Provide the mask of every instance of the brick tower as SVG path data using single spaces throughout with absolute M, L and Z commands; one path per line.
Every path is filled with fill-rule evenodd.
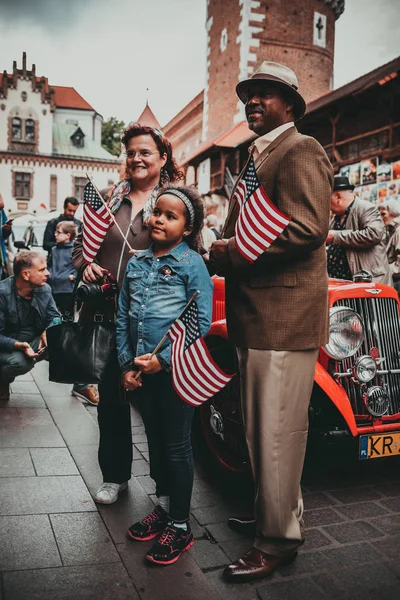
M 285 64 L 296 72 L 299 82 L 299 88 L 307 102 L 329 91 L 332 87 L 334 51 L 335 22 L 344 10 L 345 0 L 207 0 L 207 71 L 204 97 L 203 140 L 208 140 L 245 118 L 242 104 L 235 95 L 235 87 L 238 82 L 250 76 L 264 59 Z

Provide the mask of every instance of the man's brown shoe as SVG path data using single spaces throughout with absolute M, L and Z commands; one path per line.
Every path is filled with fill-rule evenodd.
M 94 406 L 97 406 L 99 401 L 99 396 L 97 391 L 94 385 L 90 385 L 83 389 L 77 389 L 73 387 L 71 394 L 78 398 L 79 398 Z
M 10 399 L 10 389 L 9 384 L 0 384 L 0 400 L 7 401 Z
M 292 562 L 297 557 L 297 551 L 291 554 L 283 557 L 269 555 L 253 547 L 250 551 L 237 561 L 225 568 L 223 575 L 226 580 L 230 582 L 247 582 L 268 577 L 272 575 L 279 566 Z

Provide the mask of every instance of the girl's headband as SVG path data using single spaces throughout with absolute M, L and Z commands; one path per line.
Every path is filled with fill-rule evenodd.
M 186 207 L 188 211 L 189 215 L 189 225 L 192 227 L 194 223 L 195 215 L 194 209 L 192 204 L 187 196 L 179 190 L 175 188 L 168 188 L 163 190 L 159 197 L 166 194 L 172 194 L 176 196 L 182 200 Z

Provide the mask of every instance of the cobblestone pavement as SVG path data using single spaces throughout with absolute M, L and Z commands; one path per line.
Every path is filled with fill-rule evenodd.
M 84 405 L 70 395 L 70 387 L 47 381 L 47 365 L 41 363 L 29 374 L 13 383 L 11 402 L 0 404 L 0 600 L 125 600 L 130 599 L 153 600 L 234 600 L 318 600 L 329 599 L 398 600 L 400 596 L 400 462 L 396 458 L 359 463 L 341 455 L 329 459 L 320 454 L 309 457 L 303 481 L 307 538 L 296 562 L 283 568 L 270 579 L 253 584 L 229 585 L 222 581 L 222 569 L 250 548 L 251 542 L 227 528 L 227 516 L 251 515 L 251 483 L 226 481 L 197 460 L 192 508 L 192 526 L 197 542 L 176 564 L 166 568 L 147 566 L 142 560 L 148 545 L 129 542 L 125 536 L 127 526 L 148 512 L 155 501 L 154 485 L 149 475 L 148 452 L 143 426 L 137 411 L 132 412 L 132 436 L 134 447 L 133 476 L 128 491 L 121 494 L 117 503 L 109 506 L 95 505 L 91 497 L 101 481 L 97 460 L 98 433 L 95 407 Z

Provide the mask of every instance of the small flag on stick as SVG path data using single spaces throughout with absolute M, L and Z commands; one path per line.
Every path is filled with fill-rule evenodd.
M 260 182 L 257 175 L 253 157 L 251 157 L 244 173 L 236 188 L 234 196 L 239 205 L 239 214 L 235 228 L 235 235 L 236 247 L 245 259 L 252 263 L 273 243 L 289 224 L 291 218 L 277 208 L 271 201 Z
M 234 375 L 228 375 L 222 371 L 212 358 L 200 333 L 198 314 L 198 308 L 194 298 L 171 326 L 167 334 L 172 343 L 172 351 L 171 356 L 173 385 L 176 392 L 184 401 L 193 406 L 200 406 L 224 387 Z
M 93 262 L 108 230 L 111 222 L 111 218 L 106 205 L 100 198 L 92 183 L 88 182 L 85 187 L 83 197 L 84 201 L 83 220 L 82 241 L 83 259 L 88 264 Z

